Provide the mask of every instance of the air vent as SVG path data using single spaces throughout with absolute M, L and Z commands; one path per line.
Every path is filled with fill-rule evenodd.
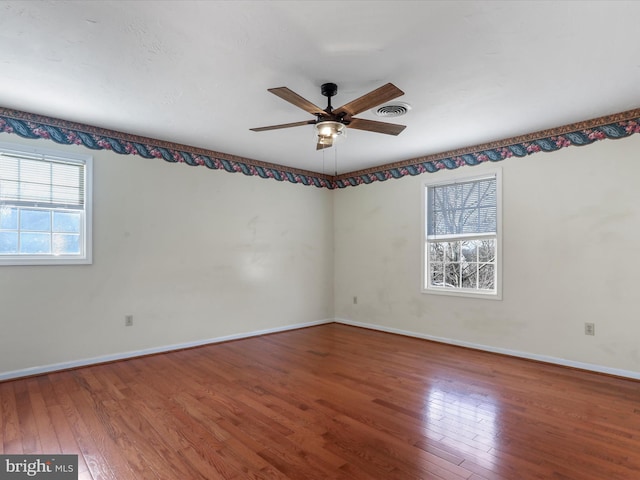
M 391 104 L 387 104 L 374 109 L 371 111 L 376 115 L 382 117 L 398 117 L 406 114 L 411 108 L 410 104 L 404 103 L 393 103 Z

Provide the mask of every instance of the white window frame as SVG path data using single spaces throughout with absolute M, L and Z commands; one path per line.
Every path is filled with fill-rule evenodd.
M 83 212 L 83 219 L 80 231 L 80 255 L 30 254 L 0 255 L 0 266 L 35 265 L 59 265 L 92 264 L 92 189 L 93 167 L 93 157 L 89 155 L 84 155 L 55 150 L 45 149 L 10 143 L 0 142 L 0 151 L 11 155 L 31 157 L 40 156 L 45 159 L 57 160 L 69 163 L 84 164 L 84 210 L 78 210 Z
M 427 180 L 421 184 L 422 213 L 421 246 L 421 292 L 429 294 L 488 299 L 502 300 L 502 253 L 503 249 L 502 232 L 502 168 L 494 168 L 489 170 L 483 170 L 483 174 L 470 175 L 465 172 L 451 172 L 446 180 Z M 428 250 L 429 242 L 427 238 L 428 188 L 491 178 L 496 178 L 497 230 L 495 237 L 496 245 L 495 283 L 496 287 L 494 291 L 486 291 L 465 289 L 459 287 L 431 286 L 427 277 L 430 270 Z M 460 235 L 438 238 L 437 241 L 458 240 L 486 237 L 486 234 L 480 234 L 476 236 Z

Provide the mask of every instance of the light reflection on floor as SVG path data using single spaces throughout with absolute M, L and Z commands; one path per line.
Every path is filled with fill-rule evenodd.
M 498 417 L 500 413 L 499 401 L 489 396 L 474 394 L 454 393 L 440 389 L 436 384 L 429 389 L 426 396 L 425 427 L 425 434 L 430 438 L 435 439 L 446 450 L 467 458 L 472 457 L 474 462 L 488 469 L 499 462 L 491 452 L 498 447 L 499 440 Z

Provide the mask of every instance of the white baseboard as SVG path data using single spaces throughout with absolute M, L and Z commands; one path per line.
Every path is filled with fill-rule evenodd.
M 408 336 L 453 345 L 533 360 L 622 377 L 640 380 L 640 372 L 630 371 L 559 358 L 478 344 L 389 327 L 338 318 L 290 325 L 200 340 L 108 355 L 17 370 L 6 372 L 0 372 L 0 381 L 26 377 L 98 364 L 155 354 L 252 337 L 330 323 L 337 323 Z
M 496 353 L 554 364 L 584 370 L 616 376 L 640 380 L 640 372 L 617 369 L 599 365 L 575 361 L 554 357 L 489 346 L 442 337 L 435 336 L 373 324 L 358 322 L 340 318 L 336 318 L 335 322 L 389 333 L 393 333 L 427 340 L 479 350 Z
M 96 357 L 29 368 L 6 372 L 0 372 L 0 381 L 26 377 L 87 366 L 138 357 L 152 354 L 161 353 L 240 339 L 314 326 L 329 323 L 334 323 L 334 319 L 327 319 L 316 321 L 296 324 L 279 327 L 212 338 L 177 344 L 168 345 L 156 347 L 135 351 L 131 351 Z

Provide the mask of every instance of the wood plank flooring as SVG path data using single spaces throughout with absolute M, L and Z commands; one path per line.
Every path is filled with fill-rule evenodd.
M 0 383 L 0 453 L 52 453 L 79 454 L 80 480 L 179 479 L 341 479 L 345 480 L 398 479 L 518 479 L 632 480 L 640 478 L 640 382 L 615 378 L 337 324 L 332 324 Z

